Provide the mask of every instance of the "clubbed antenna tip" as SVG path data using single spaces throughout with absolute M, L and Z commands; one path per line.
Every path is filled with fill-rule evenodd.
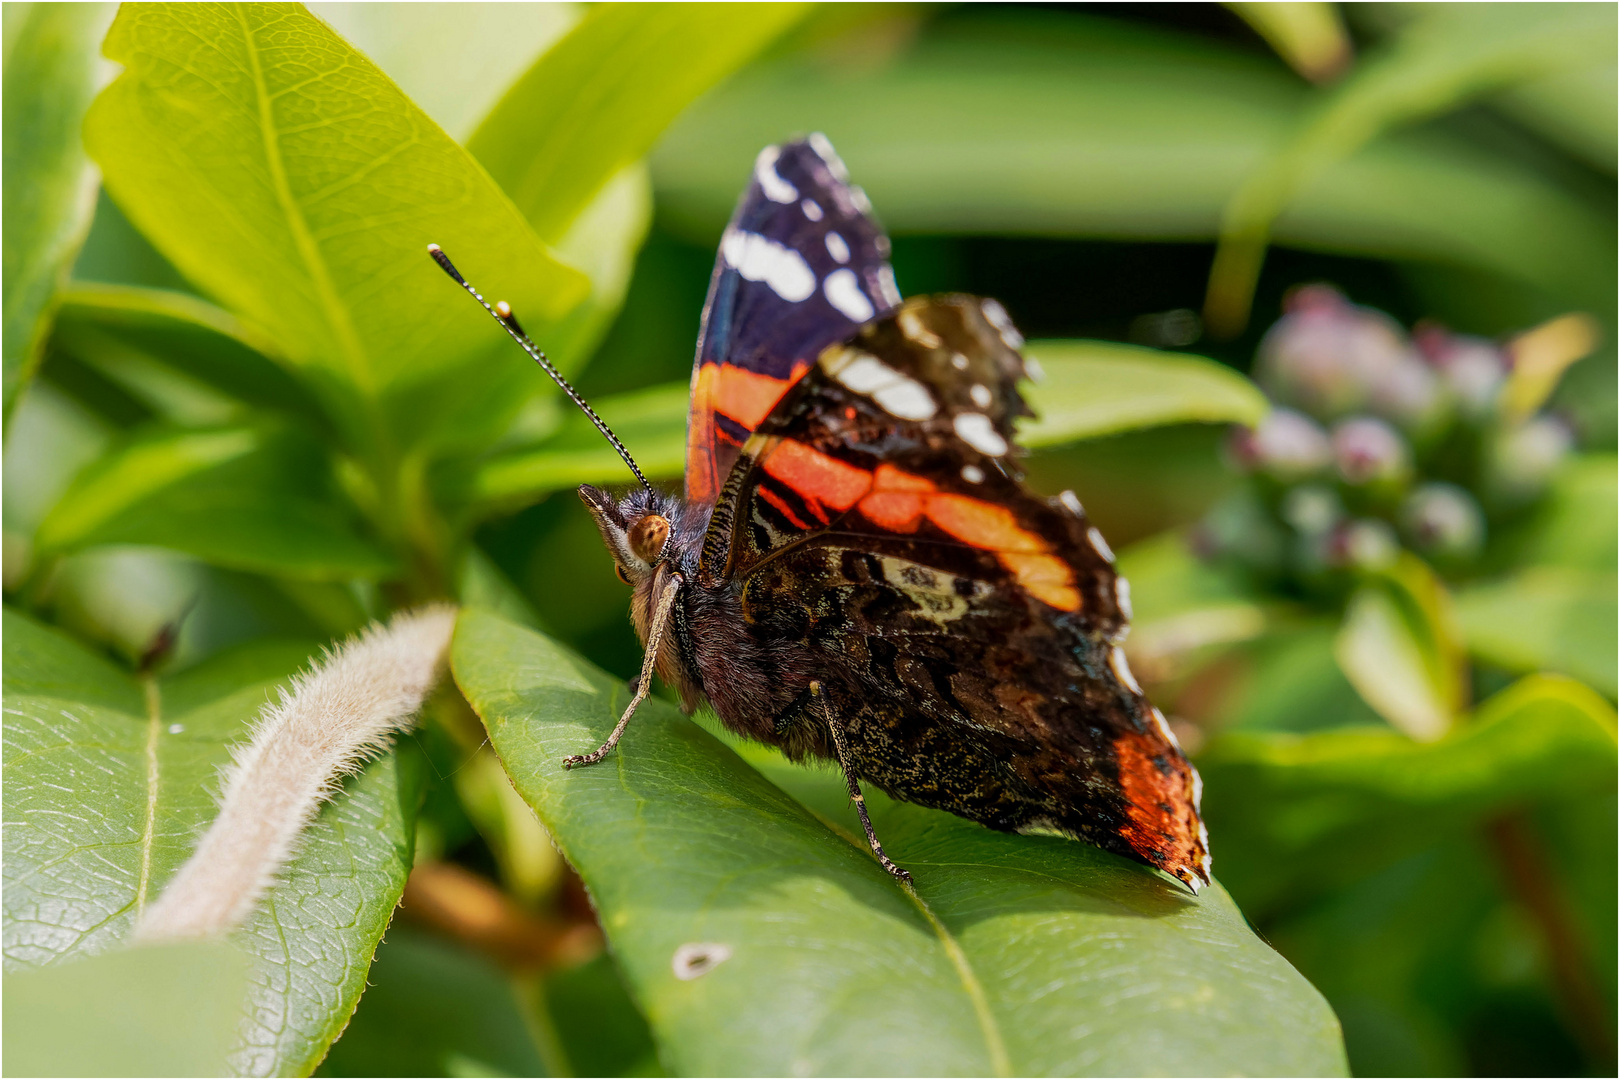
M 623 444 L 593 409 L 576 391 L 522 329 L 510 307 L 504 300 L 492 305 L 467 282 L 438 244 L 431 243 L 426 246 L 430 256 L 448 276 L 456 282 L 499 322 L 509 335 L 553 380 L 569 398 L 594 424 L 625 462 L 637 480 L 650 494 L 654 490 Z

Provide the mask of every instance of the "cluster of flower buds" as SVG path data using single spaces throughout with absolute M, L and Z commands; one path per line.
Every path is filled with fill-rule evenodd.
M 1386 567 L 1405 545 L 1445 569 L 1464 569 L 1482 554 L 1491 524 L 1540 497 L 1574 440 L 1566 422 L 1540 410 L 1563 368 L 1592 349 L 1596 338 L 1585 316 L 1565 316 L 1504 344 L 1456 333 L 1436 324 L 1421 324 L 1410 334 L 1385 313 L 1352 303 L 1333 287 L 1310 284 L 1291 293 L 1281 319 L 1263 336 L 1253 370 L 1275 406 L 1257 428 L 1236 430 L 1229 444 L 1229 462 L 1252 480 L 1238 496 L 1214 510 L 1200 532 L 1201 548 L 1303 583 Z

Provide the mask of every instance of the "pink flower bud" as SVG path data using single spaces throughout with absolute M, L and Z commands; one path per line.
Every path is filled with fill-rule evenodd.
M 1332 439 L 1333 455 L 1341 476 L 1348 484 L 1359 485 L 1375 481 L 1399 478 L 1409 469 L 1410 457 L 1406 443 L 1399 433 L 1385 421 L 1372 417 L 1360 416 L 1341 421 L 1334 429 Z
M 1286 314 L 1262 338 L 1255 368 L 1256 378 L 1277 400 L 1326 419 L 1363 409 L 1387 398 L 1390 405 L 1405 411 L 1414 407 L 1408 399 L 1417 398 L 1417 411 L 1428 407 L 1421 376 L 1394 374 L 1404 365 L 1413 362 L 1402 328 L 1382 312 L 1352 304 L 1331 286 L 1313 285 L 1297 289 L 1288 298 Z M 1393 379 L 1399 380 L 1396 385 L 1385 387 Z
M 1421 353 L 1440 375 L 1444 384 L 1458 402 L 1464 415 L 1475 418 L 1487 415 L 1493 407 L 1508 370 L 1508 358 L 1504 351 L 1488 339 L 1454 333 L 1439 324 L 1427 324 L 1415 330 L 1415 341 Z
M 1424 554 L 1449 558 L 1467 558 L 1477 554 L 1485 538 L 1485 520 L 1480 506 L 1469 492 L 1454 485 L 1436 482 L 1422 485 L 1406 499 L 1401 512 L 1402 527 L 1415 549 Z
M 1321 470 L 1332 460 L 1332 450 L 1327 436 L 1321 427 L 1308 417 L 1285 408 L 1274 408 L 1254 430 L 1236 429 L 1231 444 L 1231 452 L 1239 467 L 1268 474 L 1285 481 L 1300 478 Z

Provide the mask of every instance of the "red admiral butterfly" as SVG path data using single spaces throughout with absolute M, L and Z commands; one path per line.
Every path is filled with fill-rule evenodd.
M 1159 712 L 1146 701 L 1120 650 L 1131 617 L 1127 584 L 1114 570 L 1112 553 L 1071 492 L 1050 500 L 1026 490 L 1014 462 L 1014 419 L 1031 414 L 1015 386 L 1026 374 L 1019 335 L 998 303 L 961 294 L 901 300 L 889 265 L 889 242 L 825 137 L 815 136 L 761 152 L 753 178 L 722 238 L 707 300 L 692 382 L 684 499 L 653 490 L 619 442 L 528 339 L 504 303 L 488 309 L 588 414 L 629 464 L 642 486 L 620 499 L 590 485 L 579 488 L 632 595 L 632 619 L 648 651 L 633 699 L 605 745 L 564 765 L 591 765 L 611 752 L 657 672 L 691 710 L 707 699 L 727 728 L 801 758 L 838 761 L 877 859 L 902 880 L 910 876 L 885 856 L 865 810 L 858 780 L 872 782 L 896 798 L 949 811 L 1003 831 L 1055 830 L 1168 872 L 1194 891 L 1210 879 L 1207 836 L 1198 814 L 1200 782 Z M 438 264 L 483 303 L 435 246 Z

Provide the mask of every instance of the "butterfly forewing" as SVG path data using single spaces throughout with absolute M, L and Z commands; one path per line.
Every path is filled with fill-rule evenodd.
M 756 161 L 753 176 L 722 238 L 704 312 L 693 376 L 688 429 L 686 497 L 700 502 L 714 499 L 746 439 L 825 346 L 850 337 L 860 325 L 898 303 L 886 236 L 872 217 L 864 193 L 848 182 L 843 163 L 820 135 L 765 149 Z

